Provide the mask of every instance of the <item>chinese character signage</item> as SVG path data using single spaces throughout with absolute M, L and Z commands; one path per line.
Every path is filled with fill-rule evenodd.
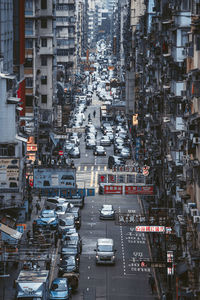
M 105 185 L 104 188 L 104 194 L 122 194 L 122 186 L 115 186 L 109 185 Z
M 126 195 L 131 194 L 137 194 L 148 195 L 152 195 L 154 194 L 154 190 L 153 186 L 125 186 L 125 193 Z

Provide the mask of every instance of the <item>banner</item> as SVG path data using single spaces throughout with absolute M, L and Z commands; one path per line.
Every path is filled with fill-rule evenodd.
M 104 188 L 104 194 L 122 194 L 122 186 L 115 186 L 109 185 L 105 185 Z
M 134 194 L 143 195 L 152 195 L 154 194 L 154 190 L 153 186 L 125 186 L 125 194 L 127 195 L 131 194 L 130 195 Z

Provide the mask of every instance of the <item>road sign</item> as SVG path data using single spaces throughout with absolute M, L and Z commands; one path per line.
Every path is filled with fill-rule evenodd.
M 61 150 L 57 153 L 61 156 L 63 156 L 64 152 Z
M 172 267 L 172 262 L 167 262 L 155 261 L 151 261 L 143 260 L 141 261 L 140 262 L 140 266 L 143 267 L 148 267 L 161 268 Z

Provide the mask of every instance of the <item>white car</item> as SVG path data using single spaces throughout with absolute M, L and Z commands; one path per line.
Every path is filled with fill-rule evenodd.
M 101 140 L 100 141 L 100 145 L 103 146 L 110 146 L 111 145 L 111 141 L 109 137 L 107 136 L 102 136 Z

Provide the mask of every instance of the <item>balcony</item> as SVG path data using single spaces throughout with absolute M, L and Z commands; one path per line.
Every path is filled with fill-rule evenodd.
M 184 82 L 180 81 L 179 82 L 173 81 L 171 83 L 171 93 L 172 93 L 176 96 L 182 96 L 182 92 L 185 91 L 185 86 Z
M 54 55 L 54 51 L 53 47 L 40 47 L 39 52 L 38 50 L 38 55 Z
M 172 47 L 172 56 L 175 62 L 183 62 L 187 55 L 187 51 L 186 51 L 185 47 L 181 46 L 175 46 L 177 47 Z

